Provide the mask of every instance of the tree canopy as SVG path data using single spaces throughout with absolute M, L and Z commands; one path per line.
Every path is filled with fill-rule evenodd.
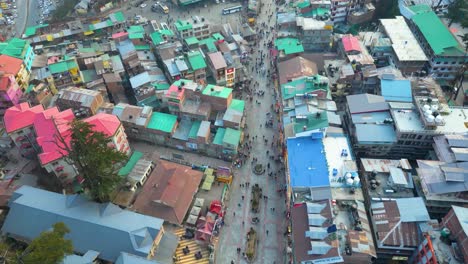
M 449 25 L 450 27 L 453 22 L 457 22 L 461 24 L 464 28 L 468 27 L 468 1 L 464 0 L 455 0 L 448 6 L 448 10 L 446 16 L 449 20 Z
M 19 263 L 30 264 L 44 263 L 45 264 L 54 264 L 59 263 L 63 260 L 65 256 L 73 253 L 73 248 L 72 241 L 63 237 L 70 232 L 67 226 L 63 222 L 59 222 L 53 225 L 53 230 L 49 231 L 42 232 L 39 236 L 32 241 L 23 253 L 19 255 Z
M 84 179 L 82 185 L 87 195 L 97 202 L 103 203 L 111 201 L 111 195 L 122 180 L 118 173 L 119 165 L 128 158 L 126 155 L 112 147 L 111 139 L 101 132 L 94 131 L 92 125 L 83 121 L 76 120 L 72 121 L 70 130 L 71 134 L 70 147 L 60 147 L 67 152 L 67 161 L 72 164 L 77 168 L 79 173 Z M 59 146 L 66 146 L 65 142 L 63 138 L 58 138 L 59 142 L 57 142 Z

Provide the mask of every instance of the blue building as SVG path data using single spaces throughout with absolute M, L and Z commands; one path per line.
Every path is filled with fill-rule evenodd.
M 85 254 L 89 251 L 99 252 L 98 258 L 107 261 L 115 262 L 123 252 L 146 258 L 153 258 L 158 252 L 158 248 L 165 248 L 162 254 L 167 255 L 167 251 L 174 252 L 177 246 L 177 240 L 174 235 L 166 234 L 163 229 L 163 220 L 158 218 L 144 215 L 121 209 L 113 204 L 109 203 L 103 204 L 92 202 L 79 195 L 65 195 L 51 192 L 27 186 L 23 186 L 14 192 L 9 203 L 10 210 L 2 228 L 2 234 L 27 242 L 37 237 L 40 233 L 50 229 L 56 222 L 63 222 L 71 231 L 65 237 L 73 241 L 74 251 L 80 254 Z

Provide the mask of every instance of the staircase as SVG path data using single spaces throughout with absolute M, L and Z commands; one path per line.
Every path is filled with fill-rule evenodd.
M 196 243 L 195 239 L 186 239 L 181 237 L 185 234 L 185 229 L 179 228 L 173 233 L 179 237 L 179 243 L 175 254 L 177 261 L 174 263 L 179 264 L 209 264 L 209 252 L 207 246 L 202 246 Z M 196 260 L 194 254 L 200 250 L 202 254 L 202 259 Z M 185 256 L 182 249 L 188 246 L 190 252 Z

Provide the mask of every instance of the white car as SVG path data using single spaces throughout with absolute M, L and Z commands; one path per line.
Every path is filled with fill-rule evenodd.
M 140 5 L 141 8 L 145 8 L 147 5 L 148 4 L 144 3 Z

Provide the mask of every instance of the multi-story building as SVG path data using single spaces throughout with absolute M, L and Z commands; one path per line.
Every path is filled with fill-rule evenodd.
M 22 60 L 24 65 L 28 71 L 31 71 L 32 63 L 34 59 L 35 55 L 29 41 L 17 38 L 12 38 L 7 41 L 8 42 L 0 43 L 0 54 L 6 55 L 12 57 L 17 58 Z
M 188 79 L 197 82 L 206 83 L 206 70 L 207 66 L 204 57 L 200 51 L 196 50 L 197 51 L 190 51 L 184 55 L 174 57 L 164 60 L 164 65 L 166 74 L 170 81 L 173 82 L 179 79 Z
M 446 84 L 447 81 L 452 81 L 459 75 L 463 65 L 467 63 L 468 59 L 462 46 L 447 27 L 433 11 L 423 11 L 412 16 L 410 26 L 426 55 L 428 59 L 428 63 L 426 64 L 425 71 L 436 79 L 442 84 Z
M 348 14 L 347 21 L 348 23 L 352 25 L 361 24 L 372 20 L 376 9 L 375 8 L 373 4 L 369 1 L 365 1 L 357 5 L 359 6 L 353 10 L 350 10 Z M 369 3 L 364 3 L 364 2 L 368 2 Z
M 22 91 L 26 90 L 29 84 L 29 79 L 30 73 L 23 62 L 23 60 L 7 55 L 0 55 L 0 71 L 4 74 L 10 74 L 14 76 L 16 83 L 20 86 Z
M 441 226 L 447 228 L 446 232 L 446 236 L 449 236 L 449 239 L 453 238 L 456 242 L 456 246 L 454 242 L 451 242 L 451 246 L 457 255 L 461 255 L 463 263 L 468 263 L 468 209 L 464 207 L 452 206 L 452 208 L 448 214 L 442 219 Z
M 60 90 L 55 101 L 56 106 L 63 110 L 71 108 L 75 114 L 76 117 L 81 118 L 96 115 L 97 111 L 101 106 L 105 102 L 101 93 L 97 91 L 79 88 L 73 87 L 68 87 Z
M 10 107 L 19 103 L 23 93 L 20 88 L 12 74 L 6 74 L 2 76 L 0 72 L 0 115 L 3 115 L 6 110 Z
M 348 17 L 352 11 L 357 10 L 361 8 L 361 5 L 367 4 L 371 2 L 370 0 L 331 0 L 331 19 L 334 23 L 345 22 L 348 20 Z
M 466 132 L 466 109 L 459 107 L 450 107 L 439 99 L 423 97 L 417 95 L 413 96 L 413 103 L 385 102 L 384 97 L 371 94 L 347 95 L 348 107 L 345 119 L 354 148 L 358 156 L 373 157 L 386 157 L 419 159 L 428 157 L 429 153 L 432 149 L 433 137 L 442 134 L 460 135 Z
M 179 37 L 181 39 L 186 39 L 186 38 L 194 36 L 193 27 L 192 23 L 191 23 L 188 21 L 181 20 L 179 19 L 174 23 L 176 31 L 176 33 Z
M 221 52 L 216 52 L 212 53 L 209 53 L 207 57 L 208 57 L 208 67 L 210 70 L 212 76 L 215 80 L 217 85 L 226 85 L 227 65 L 225 59 L 222 54 Z
M 79 85 L 83 83 L 83 77 L 78 64 L 76 58 L 72 58 L 60 60 L 59 58 L 55 58 L 46 68 L 49 75 L 46 79 L 49 85 L 55 93 L 56 92 L 63 88 L 71 86 L 75 86 Z
M 309 51 L 326 51 L 330 49 L 331 45 L 331 38 L 333 29 L 332 22 L 328 20 L 327 21 L 323 21 L 312 18 L 296 17 L 296 23 L 298 28 L 298 32 L 301 39 L 304 50 Z
M 382 30 L 391 41 L 392 53 L 389 58 L 391 63 L 403 73 L 408 74 L 421 71 L 427 62 L 428 60 L 424 52 L 408 26 L 405 20 L 402 16 L 397 16 L 396 18 L 390 19 L 380 19 L 381 27 Z
M 70 132 L 69 134 L 70 123 L 75 117 L 73 111 L 70 109 L 60 112 L 56 106 L 45 110 L 41 105 L 30 107 L 28 103 L 22 103 L 8 109 L 5 114 L 4 121 L 6 130 L 23 155 L 31 158 L 37 155 L 41 166 L 49 172 L 54 174 L 67 186 L 73 183 L 76 175 L 78 175 L 78 169 L 66 159 L 68 146 L 70 141 Z M 102 113 L 83 120 L 93 126 L 93 130 L 104 133 L 107 137 L 112 138 L 111 142 L 116 149 L 126 154 L 130 153 L 129 145 L 125 133 L 121 124 L 117 117 L 112 115 Z

